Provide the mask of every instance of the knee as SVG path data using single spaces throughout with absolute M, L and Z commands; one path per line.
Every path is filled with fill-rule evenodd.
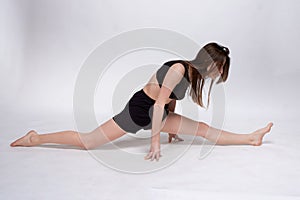
M 90 144 L 88 144 L 85 140 L 84 142 L 81 138 L 80 141 L 80 142 L 78 146 L 84 150 L 90 150 L 91 148 Z
M 87 143 L 82 143 L 81 148 L 84 150 L 91 150 L 95 148 L 96 147 L 93 143 L 89 142 Z
M 84 150 L 91 150 L 95 148 L 96 147 L 94 142 L 92 141 L 90 137 L 88 137 L 89 135 L 89 133 L 84 133 L 86 134 L 81 134 L 80 137 L 80 142 L 79 146 Z

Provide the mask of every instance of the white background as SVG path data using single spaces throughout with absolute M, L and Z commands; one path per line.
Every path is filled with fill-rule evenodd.
M 196 41 L 201 46 L 212 40 L 229 47 L 232 61 L 228 80 L 225 84 L 226 96 L 226 118 L 224 127 L 236 132 L 249 132 L 265 125 L 270 121 L 274 122 L 273 131 L 269 137 L 270 154 L 292 148 L 275 162 L 286 162 L 286 168 L 276 170 L 283 170 L 280 178 L 286 184 L 278 185 L 267 176 L 263 180 L 270 180 L 270 185 L 265 194 L 296 196 L 300 194 L 295 185 L 299 185 L 299 129 L 297 125 L 299 117 L 299 100 L 300 68 L 299 64 L 300 34 L 300 3 L 296 0 L 251 0 L 243 1 L 233 0 L 219 1 L 215 0 L 209 1 L 143 1 L 91 0 L 87 1 L 73 0 L 0 0 L 0 7 L 0 125 L 1 143 L 3 155 L 0 159 L 5 170 L 0 172 L 1 180 L 0 196 L 10 197 L 14 185 L 20 189 L 25 182 L 18 182 L 21 174 L 18 162 L 28 162 L 28 166 L 35 165 L 29 159 L 34 153 L 27 149 L 28 157 L 16 156 L 23 153 L 24 149 L 14 150 L 8 146 L 11 141 L 33 128 L 41 133 L 61 130 L 74 129 L 72 110 L 74 85 L 81 66 L 90 53 L 101 43 L 122 32 L 145 27 L 154 27 L 176 31 Z M 97 105 L 100 121 L 110 118 L 105 106 Z M 223 191 L 221 186 L 218 191 L 234 195 L 235 184 L 240 185 L 238 177 L 236 183 Z M 213 185 L 227 185 L 225 181 L 211 184 L 211 188 L 206 190 L 207 197 L 213 197 Z M 71 189 L 57 193 L 44 188 L 45 193 L 68 195 L 73 194 Z M 39 169 L 50 170 L 45 168 L 46 159 L 39 162 Z M 183 182 L 180 195 L 187 195 L 184 185 L 189 183 Z M 46 179 L 46 184 L 58 184 L 58 180 Z M 267 169 L 276 175 L 278 171 L 272 171 L 271 159 Z M 100 179 L 94 179 L 94 184 L 103 187 Z M 65 158 L 70 152 L 60 151 L 59 155 Z M 264 185 L 260 185 L 259 194 L 264 195 Z M 116 177 L 120 175 L 103 167 L 109 175 L 110 171 Z M 34 185 L 39 186 L 39 177 L 35 177 Z M 82 175 L 84 184 L 90 184 L 88 179 Z M 45 151 L 42 157 L 47 156 L 47 147 L 37 152 Z M 136 187 L 137 183 L 131 181 L 129 187 Z M 97 197 L 97 191 L 91 191 L 90 195 Z M 276 139 L 282 146 L 276 149 Z M 266 153 L 260 160 L 264 160 L 270 155 Z M 13 176 L 11 170 L 13 166 L 17 175 Z M 99 170 L 99 166 L 94 163 L 94 170 Z M 251 165 L 251 161 L 245 159 L 245 164 Z M 161 198 L 160 193 L 150 193 Z M 188 194 L 198 195 L 197 190 Z M 174 168 L 184 172 L 185 168 Z M 90 187 L 84 187 L 84 191 L 88 191 Z M 196 174 L 197 178 L 201 180 L 201 175 Z M 259 187 L 250 184 L 255 190 Z M 107 175 L 108 182 L 113 179 Z M 113 183 L 107 190 L 114 188 Z M 286 170 L 292 174 L 286 176 Z M 106 197 L 112 197 L 115 193 L 110 194 Z M 10 156 L 16 151 L 15 157 Z M 130 66 L 129 62 L 123 66 Z M 225 151 L 222 147 L 221 155 Z M 258 155 L 261 151 L 255 150 Z M 241 178 L 246 180 L 242 173 Z M 256 172 L 262 169 L 258 167 Z M 65 184 L 70 184 L 68 180 Z

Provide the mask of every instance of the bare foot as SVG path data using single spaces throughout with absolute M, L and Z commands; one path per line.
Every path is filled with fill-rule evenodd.
M 26 135 L 18 139 L 9 145 L 12 147 L 19 146 L 25 146 L 27 147 L 37 145 L 33 143 L 32 138 L 33 136 L 38 135 L 36 131 L 34 130 L 30 130 Z
M 262 140 L 265 134 L 269 132 L 270 132 L 271 128 L 273 125 L 273 124 L 271 121 L 266 127 L 259 129 L 250 134 L 250 140 L 252 145 L 256 146 L 260 146 L 262 144 Z

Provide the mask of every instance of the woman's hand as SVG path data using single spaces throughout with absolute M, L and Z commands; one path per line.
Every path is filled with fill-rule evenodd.
M 169 133 L 169 135 L 168 142 L 171 143 L 172 142 L 172 138 L 174 138 L 174 142 L 185 141 L 176 134 L 173 134 Z
M 157 162 L 162 155 L 160 153 L 160 143 L 158 142 L 154 142 L 156 143 L 152 143 L 151 146 L 149 153 L 148 152 L 147 156 L 144 157 L 146 161 L 147 160 L 150 159 L 152 162 L 155 158 Z

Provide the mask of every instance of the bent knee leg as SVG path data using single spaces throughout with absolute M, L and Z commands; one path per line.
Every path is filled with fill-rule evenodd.
M 183 127 L 185 128 L 181 131 L 184 133 L 193 135 L 197 136 L 201 136 L 204 137 L 208 128 L 208 125 L 204 123 L 205 122 L 190 120 L 191 119 L 187 120 L 186 120 Z
M 209 127 L 206 123 L 200 121 L 199 123 L 198 121 L 197 132 L 197 136 L 202 136 L 203 138 L 206 134 Z
M 208 125 L 203 122 L 196 121 L 194 120 L 178 114 L 176 113 L 170 113 L 167 118 L 166 121 L 166 122 L 162 130 L 162 131 L 175 134 L 186 134 L 200 136 L 204 136 L 207 130 L 208 126 Z
M 96 147 L 114 140 L 124 135 L 126 132 L 121 129 L 113 120 L 114 119 L 110 119 L 92 131 L 88 133 L 84 133 L 80 134 L 81 141 L 83 144 L 83 148 L 88 150 L 89 149 L 93 149 Z

